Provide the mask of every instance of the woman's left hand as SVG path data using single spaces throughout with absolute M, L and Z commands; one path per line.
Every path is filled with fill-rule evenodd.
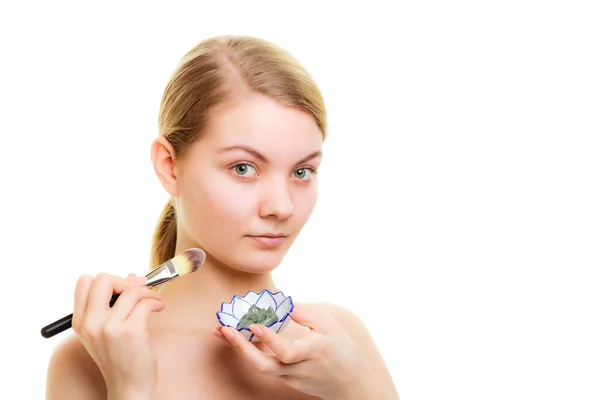
M 347 333 L 328 315 L 303 306 L 296 305 L 291 317 L 296 322 L 311 329 L 308 334 L 294 341 L 286 339 L 261 325 L 251 325 L 250 330 L 272 351 L 272 355 L 262 351 L 233 328 L 221 327 L 216 331 L 216 335 L 222 334 L 240 356 L 249 362 L 257 370 L 265 374 L 276 377 L 288 386 L 307 394 L 328 399 L 344 398 L 349 400 L 361 390 L 360 386 L 370 374 L 370 370 L 361 356 L 356 345 Z

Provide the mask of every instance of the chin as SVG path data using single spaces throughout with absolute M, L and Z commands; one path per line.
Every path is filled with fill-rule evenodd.
M 279 266 L 290 247 L 289 242 L 276 247 L 266 248 L 261 248 L 255 245 L 248 245 L 248 243 L 237 243 L 227 246 L 220 246 L 211 250 L 203 248 L 207 254 L 207 257 L 234 270 L 247 273 L 253 273 L 257 274 L 271 272 Z
M 277 253 L 273 253 L 269 254 L 253 254 L 246 258 L 236 257 L 230 265 L 233 268 L 237 270 L 249 273 L 260 273 L 271 272 L 279 266 L 283 258 L 283 256 Z
M 284 249 L 272 250 L 267 251 L 251 249 L 253 250 L 244 249 L 244 251 L 236 251 L 224 260 L 226 265 L 233 269 L 243 272 L 252 273 L 264 273 L 272 271 L 279 266 L 286 252 Z

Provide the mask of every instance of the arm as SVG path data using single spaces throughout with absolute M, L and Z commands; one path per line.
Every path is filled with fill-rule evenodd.
M 383 359 L 376 345 L 364 323 L 352 312 L 342 307 L 332 304 L 321 304 L 321 308 L 331 316 L 337 323 L 352 339 L 356 344 L 360 353 L 369 368 L 370 373 L 362 376 L 360 380 L 356 382 L 356 387 L 349 389 L 352 392 L 345 396 L 344 399 L 351 400 L 374 399 L 399 400 L 398 394 L 391 376 Z
M 85 348 L 76 335 L 71 335 L 57 345 L 51 356 L 48 366 L 46 388 L 46 400 L 103 400 L 107 399 L 106 389 L 102 375 Z

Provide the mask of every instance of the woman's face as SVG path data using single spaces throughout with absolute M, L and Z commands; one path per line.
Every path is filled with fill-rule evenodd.
M 264 272 L 277 267 L 313 211 L 317 198 L 316 172 L 321 160 L 322 134 L 311 115 L 283 105 L 268 97 L 254 93 L 240 103 L 222 110 L 215 114 L 212 122 L 205 135 L 191 146 L 183 159 L 176 162 L 174 171 L 177 181 L 178 235 L 181 242 L 204 249 L 211 257 L 235 269 L 247 272 Z

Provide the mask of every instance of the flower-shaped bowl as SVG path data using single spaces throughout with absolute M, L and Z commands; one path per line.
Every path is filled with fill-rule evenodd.
M 288 324 L 294 308 L 294 304 L 291 297 L 287 297 L 280 291 L 273 293 L 266 289 L 258 293 L 250 291 L 243 297 L 235 295 L 229 303 L 223 302 L 221 306 L 221 311 L 216 313 L 219 323 L 223 326 L 234 328 L 250 341 L 255 342 L 259 339 L 247 328 L 243 327 L 238 329 L 238 325 L 242 317 L 245 315 L 252 305 L 265 309 L 271 306 L 279 319 L 266 327 L 277 333 L 281 332 Z

